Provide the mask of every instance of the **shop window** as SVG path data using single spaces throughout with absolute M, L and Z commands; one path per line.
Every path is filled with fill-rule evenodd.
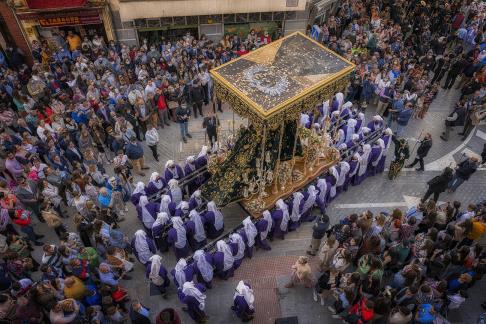
M 248 22 L 248 14 L 246 13 L 239 13 L 235 14 L 235 19 L 237 23 L 244 23 Z
M 251 22 L 255 22 L 260 21 L 260 13 L 258 12 L 256 13 L 249 13 L 249 21 Z
M 147 27 L 160 27 L 160 19 L 147 19 Z
M 198 25 L 199 23 L 199 17 L 197 16 L 188 16 L 186 17 L 187 25 Z
M 171 17 L 163 17 L 159 20 L 161 20 L 161 25 L 172 25 L 173 23 L 173 18 Z
M 285 12 L 274 12 L 273 15 L 273 20 L 276 21 L 283 21 L 285 18 Z
M 272 19 L 272 12 L 262 12 L 261 15 L 261 21 L 271 21 Z
M 186 17 L 184 16 L 179 16 L 177 17 L 173 17 L 174 23 L 174 25 L 186 25 Z
M 222 16 L 220 15 L 202 15 L 204 16 L 199 16 L 199 23 L 202 24 L 208 24 L 221 23 L 222 19 Z
M 146 28 L 147 26 L 147 24 L 146 19 L 135 19 L 134 22 L 136 27 L 139 28 Z
M 287 12 L 286 13 L 286 18 L 284 19 L 289 20 L 295 20 L 297 17 L 297 13 L 294 11 L 289 11 Z
M 124 21 L 126 22 L 122 22 L 122 27 L 125 29 L 129 29 L 135 27 L 134 21 Z
M 223 18 L 224 23 L 234 23 L 235 21 L 235 15 L 233 14 L 225 14 L 224 13 Z

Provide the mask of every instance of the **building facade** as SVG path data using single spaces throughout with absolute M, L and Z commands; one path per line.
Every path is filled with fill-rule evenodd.
M 308 21 L 307 0 L 152 0 L 110 0 L 115 31 L 118 40 L 131 45 L 139 45 L 145 38 L 150 42 L 159 42 L 163 39 L 168 40 L 175 39 L 184 35 L 188 32 L 195 36 L 205 35 L 210 39 L 219 40 L 226 34 L 238 34 L 244 38 L 252 28 L 259 32 L 268 31 L 274 38 L 280 34 L 288 34 L 295 31 L 305 31 Z

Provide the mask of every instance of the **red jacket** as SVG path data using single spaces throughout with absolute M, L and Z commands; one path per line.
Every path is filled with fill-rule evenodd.
M 31 219 L 28 211 L 26 210 L 16 210 L 14 214 L 15 216 L 15 218 L 13 220 L 14 223 L 23 227 L 29 225 L 31 221 Z

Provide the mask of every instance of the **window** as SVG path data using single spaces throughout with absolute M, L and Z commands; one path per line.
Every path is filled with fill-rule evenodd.
M 299 0 L 286 0 L 286 7 L 296 7 L 298 6 Z
M 223 18 L 224 23 L 234 23 L 235 21 L 235 15 L 233 14 L 225 14 L 224 13 Z
M 248 22 L 248 14 L 246 13 L 237 13 L 239 14 L 235 14 L 237 24 L 238 23 L 243 23 Z
M 260 20 L 260 13 L 258 12 L 256 13 L 249 13 L 249 17 L 248 21 L 253 22 L 261 21 Z
M 162 17 L 161 20 L 161 24 L 164 25 L 171 25 L 173 24 L 173 20 L 172 17 Z

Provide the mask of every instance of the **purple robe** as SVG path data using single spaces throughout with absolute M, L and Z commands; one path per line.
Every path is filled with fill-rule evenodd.
M 191 281 L 193 280 L 194 272 L 193 266 L 192 264 L 188 264 L 184 269 L 183 271 L 185 275 L 185 282 Z M 175 276 L 175 269 L 173 269 L 172 271 L 171 269 L 171 274 L 175 285 L 176 285 L 177 288 L 181 288 L 181 286 L 179 286 L 179 284 Z
M 371 151 L 368 164 L 367 173 L 368 176 L 373 176 L 377 174 L 377 167 L 373 166 L 373 163 L 376 162 L 380 155 L 382 149 L 378 146 L 374 146 Z
M 178 289 L 178 296 L 180 301 L 187 306 L 187 311 L 189 315 L 194 321 L 199 322 L 197 323 L 202 322 L 202 320 L 206 318 L 206 314 L 203 309 L 202 311 L 199 307 L 199 303 L 196 298 L 192 296 L 186 295 L 182 292 L 182 289 Z M 202 284 L 199 283 L 195 284 L 195 287 L 203 293 L 207 290 L 206 289 Z
M 193 267 L 194 273 L 196 274 L 198 282 L 205 285 L 207 289 L 211 289 L 212 287 L 212 280 L 209 282 L 205 281 L 199 269 L 196 261 L 194 260 L 192 265 Z M 212 255 L 209 253 L 205 252 L 204 255 L 205 258 L 209 265 L 211 265 L 214 269 L 214 264 L 213 255 Z
M 165 289 L 170 286 L 170 281 L 168 277 L 168 273 L 164 266 L 162 265 L 161 264 L 158 275 L 162 278 L 163 278 L 164 281 L 162 285 L 157 287 Z M 152 262 L 150 261 L 148 261 L 146 265 L 146 277 L 148 280 L 150 275 Z
M 185 226 L 187 230 L 187 237 L 190 245 L 193 251 L 200 249 L 206 245 L 207 241 L 206 239 L 203 240 L 199 242 L 197 241 L 196 240 L 194 236 L 196 232 L 195 228 L 195 224 L 192 220 L 188 220 L 185 224 Z M 202 217 L 201 220 L 202 222 Z
M 189 214 L 189 209 L 187 212 L 183 212 L 181 208 L 176 208 L 175 211 L 175 215 L 173 216 L 180 217 L 184 220 L 184 219 L 188 218 Z
M 290 219 L 289 222 L 288 227 L 288 231 L 293 231 L 297 229 L 300 225 L 301 223 L 301 219 L 299 218 L 299 221 L 295 222 Z M 302 217 L 302 213 L 305 199 L 305 196 L 306 192 L 302 193 L 304 195 L 304 198 L 301 199 L 299 206 L 299 214 L 301 215 L 300 217 Z M 292 215 L 293 203 L 294 198 L 293 196 L 287 204 L 289 213 L 289 215 Z
M 343 191 L 347 191 L 348 189 L 349 184 L 352 183 L 356 175 L 357 170 L 356 170 L 359 166 L 359 161 L 357 160 L 351 160 L 348 162 L 350 166 L 350 171 L 349 171 L 343 186 Z M 351 176 L 354 172 L 355 174 Z
M 214 239 L 218 237 L 223 234 L 224 230 L 224 224 L 221 229 L 217 230 L 215 228 L 215 217 L 214 213 L 210 211 L 206 211 L 205 213 L 201 214 L 201 219 L 203 222 L 206 232 L 207 237 L 211 239 Z
M 328 192 L 326 196 L 326 205 L 330 203 L 333 199 L 337 197 L 337 192 L 335 197 L 331 197 L 331 188 L 337 183 L 338 179 L 335 178 L 332 174 L 328 174 L 325 178 L 328 190 L 327 190 Z
M 278 209 L 271 211 L 271 215 L 273 222 L 273 237 L 275 237 L 283 240 L 287 231 L 282 231 L 280 227 L 283 217 L 283 211 Z
M 215 272 L 221 279 L 226 280 L 234 276 L 234 266 L 229 269 L 225 271 L 223 270 L 224 268 L 224 253 L 218 251 L 213 253 L 212 258 L 213 256 L 213 263 L 215 267 Z
M 268 238 L 272 236 L 273 235 L 272 230 L 273 232 L 273 228 L 268 231 L 267 237 L 263 240 L 261 238 L 261 233 L 267 230 L 268 224 L 267 220 L 266 220 L 262 217 L 255 223 L 255 227 L 257 228 L 258 233 L 256 237 L 255 238 L 255 243 L 258 249 L 259 248 L 260 248 L 264 250 L 271 250 L 271 248 L 268 242 Z
M 156 248 L 153 240 L 148 237 L 147 236 L 146 240 L 150 251 L 154 254 L 156 254 Z M 143 264 L 140 260 L 138 254 L 138 253 L 135 247 L 135 238 L 133 238 L 131 242 L 131 246 L 133 251 L 133 253 L 139 262 Z
M 149 202 L 145 207 L 148 211 L 152 217 L 155 222 L 159 209 L 159 203 Z M 137 215 L 139 219 L 142 223 L 148 235 L 152 236 L 151 229 L 152 228 L 147 228 L 143 222 L 143 219 L 142 210 L 140 206 L 136 206 L 137 214 Z
M 250 308 L 244 297 L 245 296 L 239 296 L 239 295 L 235 297 L 234 298 L 232 310 L 236 313 L 237 317 L 243 320 L 243 321 L 247 321 L 250 320 L 255 311 L 255 310 Z M 245 283 L 245 285 L 251 288 L 250 284 Z
M 382 173 L 384 171 L 385 167 L 386 157 L 385 153 L 387 153 L 388 152 L 384 152 L 376 168 L 376 172 L 378 173 Z M 383 135 L 382 138 L 384 142 L 385 146 L 385 151 L 388 144 L 391 139 L 391 136 L 389 135 Z
M 193 196 L 191 199 L 190 197 L 189 204 L 189 210 L 191 210 L 195 209 L 200 206 L 199 205 L 197 201 Z
M 383 127 L 383 121 L 381 121 L 375 125 L 375 123 L 373 120 L 371 121 L 367 124 L 367 126 L 370 130 L 372 132 L 376 131 L 378 129 L 382 129 Z
M 239 248 L 238 243 L 229 242 L 228 244 L 230 247 L 232 251 L 234 258 L 233 269 L 236 270 L 238 269 L 242 262 L 245 256 L 243 255 L 244 256 L 240 259 L 236 259 L 236 256 L 239 250 L 238 250 Z
M 246 257 L 251 259 L 253 255 L 253 245 L 252 247 L 248 246 L 248 238 L 245 231 L 243 230 L 242 230 L 238 232 L 241 236 L 245 244 L 245 255 Z M 255 236 L 255 240 L 256 242 L 256 238 Z
M 182 248 L 177 248 L 174 243 L 177 242 L 177 232 L 174 228 L 170 228 L 168 232 L 167 238 L 167 242 L 171 245 L 173 246 L 175 255 L 177 260 L 181 259 L 179 258 L 184 258 L 188 256 L 190 251 L 188 241 L 187 241 L 185 246 Z M 186 229 L 186 236 L 187 234 L 187 227 Z
M 153 227 L 151 232 L 154 240 L 156 244 L 157 248 L 160 252 L 167 252 L 169 244 L 168 244 L 166 235 L 164 235 L 165 231 L 165 228 L 167 224 L 163 225 L 160 225 Z
M 176 210 L 176 203 L 172 202 L 170 202 L 168 206 L 169 212 L 169 216 L 171 217 L 175 216 Z
M 155 194 L 159 192 L 164 188 L 167 186 L 164 180 L 162 179 L 161 179 L 164 183 L 163 187 L 160 189 L 157 188 L 153 182 L 149 182 L 145 190 L 147 196 L 150 196 Z
M 180 180 L 181 179 L 184 177 L 184 173 L 182 169 L 179 165 L 175 165 L 175 169 L 176 177 L 170 170 L 166 169 L 164 172 L 164 176 L 166 184 L 167 183 L 172 179 Z
M 136 206 L 138 206 L 140 197 L 143 195 L 145 195 L 145 193 L 141 192 L 139 193 L 133 194 L 130 199 L 132 203 Z
M 315 217 L 312 213 L 313 209 L 314 206 L 311 206 L 306 212 L 301 215 L 300 220 L 301 224 L 303 222 L 309 222 L 313 221 Z M 302 210 L 306 202 L 309 198 L 309 194 L 306 190 L 302 193 L 304 197 L 301 202 L 302 208 Z M 317 196 L 316 198 L 316 203 L 317 201 Z
M 357 119 L 357 122 L 355 128 L 355 133 L 358 133 L 360 129 L 363 122 L 363 120 L 361 119 Z

